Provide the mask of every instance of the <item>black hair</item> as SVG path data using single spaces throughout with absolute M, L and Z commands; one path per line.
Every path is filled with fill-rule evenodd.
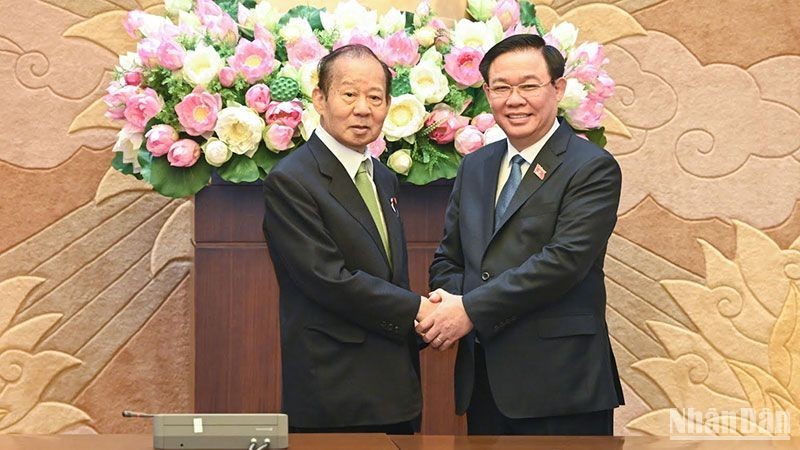
M 381 65 L 385 80 L 385 90 L 387 100 L 390 96 L 392 75 L 387 65 L 381 60 L 375 54 L 369 47 L 359 44 L 349 44 L 332 51 L 327 55 L 321 58 L 318 64 L 318 86 L 326 97 L 333 80 L 333 75 L 332 71 L 333 63 L 338 59 L 343 57 L 356 58 L 373 58 Z
M 558 49 L 545 43 L 544 39 L 540 36 L 532 34 L 518 34 L 506 38 L 499 42 L 489 49 L 482 59 L 479 65 L 479 70 L 483 78 L 485 83 L 489 84 L 489 69 L 492 63 L 496 58 L 505 53 L 535 49 L 541 51 L 545 59 L 550 77 L 552 82 L 563 76 L 565 68 L 565 59 Z

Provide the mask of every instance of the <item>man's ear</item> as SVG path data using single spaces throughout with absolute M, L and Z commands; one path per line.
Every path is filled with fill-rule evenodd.
M 487 83 L 483 83 L 482 88 L 486 97 L 487 100 L 490 107 L 490 111 L 491 109 L 493 113 L 492 105 L 491 101 L 488 101 L 491 97 L 490 96 L 490 92 L 489 87 Z
M 326 100 L 326 97 L 322 90 L 317 86 L 312 92 L 312 100 L 314 107 L 319 114 L 322 115 L 324 108 L 324 104 Z
M 567 80 L 563 77 L 561 77 L 556 80 L 555 80 L 554 84 L 556 91 L 556 95 L 559 102 L 560 102 L 564 95 L 567 83 Z

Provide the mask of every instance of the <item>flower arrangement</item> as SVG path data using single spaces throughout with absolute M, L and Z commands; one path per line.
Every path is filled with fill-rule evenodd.
M 264 177 L 277 161 L 306 140 L 320 121 L 310 99 L 317 82 L 317 62 L 331 50 L 353 42 L 366 45 L 393 70 L 391 90 L 392 101 L 381 137 L 367 148 L 410 184 L 425 184 L 438 179 L 454 177 L 462 157 L 486 144 L 505 137 L 492 118 L 477 66 L 485 52 L 504 37 L 521 33 L 536 33 L 565 54 L 567 89 L 558 109 L 572 127 L 602 146 L 605 141 L 600 123 L 605 99 L 613 94 L 615 84 L 605 71 L 606 59 L 601 45 L 594 43 L 577 44 L 577 29 L 569 23 L 560 23 L 546 33 L 536 17 L 534 5 L 525 0 L 468 0 L 467 13 L 474 19 L 449 20 L 436 17 L 425 0 L 411 13 L 392 9 L 381 16 L 353 0 L 342 1 L 333 11 L 300 5 L 280 14 L 268 1 L 243 0 L 165 0 L 166 17 L 131 10 L 124 23 L 125 30 L 138 41 L 136 51 L 122 55 L 104 99 L 109 119 L 125 121 L 113 149 L 117 153 L 111 165 L 122 172 L 145 180 L 164 196 L 177 197 L 192 195 L 207 185 L 213 173 L 232 183 L 252 182 Z

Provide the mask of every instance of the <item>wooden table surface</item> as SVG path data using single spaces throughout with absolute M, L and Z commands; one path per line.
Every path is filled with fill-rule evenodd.
M 587 450 L 780 450 L 800 450 L 800 436 L 787 440 L 774 440 L 768 441 L 752 440 L 698 441 L 671 440 L 667 437 L 542 437 L 488 436 L 389 436 L 381 434 L 290 434 L 290 450 L 297 450 Z M 0 450 L 152 450 L 152 437 L 148 435 L 107 435 L 0 435 Z

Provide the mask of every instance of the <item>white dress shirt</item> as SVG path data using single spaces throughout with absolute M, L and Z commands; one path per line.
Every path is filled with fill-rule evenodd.
M 555 132 L 559 126 L 559 121 L 554 119 L 554 123 L 546 134 L 539 140 L 530 146 L 520 151 L 513 146 L 509 140 L 508 145 L 508 150 L 501 163 L 499 171 L 498 184 L 496 188 L 495 203 L 496 204 L 502 189 L 510 175 L 511 158 L 518 154 L 526 161 L 521 166 L 521 170 L 523 178 L 529 168 L 544 145 Z

